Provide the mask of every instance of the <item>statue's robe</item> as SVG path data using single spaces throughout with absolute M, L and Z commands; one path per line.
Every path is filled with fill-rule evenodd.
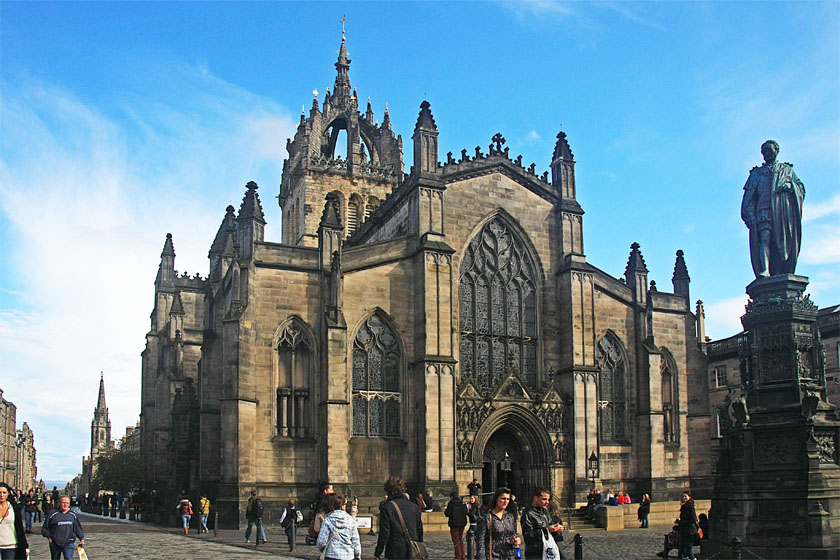
M 802 206 L 805 193 L 804 185 L 794 172 L 792 164 L 776 162 L 771 165 L 756 166 L 751 170 L 744 189 L 741 211 L 742 218 L 749 228 L 750 253 L 754 272 L 759 277 L 762 266 L 759 247 L 761 214 L 768 211 L 771 231 L 769 275 L 794 274 L 800 247 Z M 761 201 L 769 201 L 769 208 L 765 208 Z

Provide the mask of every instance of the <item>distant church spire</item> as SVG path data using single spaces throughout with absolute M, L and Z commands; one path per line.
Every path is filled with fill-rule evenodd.
M 104 373 L 101 371 L 98 397 L 91 424 L 91 461 L 93 461 L 100 452 L 111 447 L 111 424 L 105 398 L 104 377 Z
M 96 408 L 94 413 L 97 414 L 98 413 L 103 414 L 107 416 L 107 409 L 105 397 L 104 378 L 104 372 L 99 372 L 101 373 L 98 397 Z

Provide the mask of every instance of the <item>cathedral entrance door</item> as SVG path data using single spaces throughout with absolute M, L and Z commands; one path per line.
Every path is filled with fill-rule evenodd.
M 506 427 L 502 427 L 492 435 L 485 447 L 483 460 L 482 479 L 482 487 L 485 492 L 492 492 L 496 489 L 503 486 L 511 489 L 515 495 L 521 496 L 520 488 L 524 482 L 522 474 L 523 460 L 523 454 L 515 432 Z

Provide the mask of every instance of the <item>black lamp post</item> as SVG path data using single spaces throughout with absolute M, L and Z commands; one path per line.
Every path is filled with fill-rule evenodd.
M 509 482 L 509 478 L 511 470 L 511 461 L 509 456 L 507 452 L 505 452 L 504 457 L 500 463 L 500 468 L 505 474 L 505 481 L 504 486 L 508 486 Z
M 596 454 L 593 449 L 587 461 L 587 465 L 589 474 L 589 478 L 591 478 L 593 488 L 595 485 L 595 481 L 599 474 L 599 466 L 600 460 Z

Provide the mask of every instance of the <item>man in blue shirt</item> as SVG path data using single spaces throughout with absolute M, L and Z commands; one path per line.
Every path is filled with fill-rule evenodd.
M 78 537 L 79 545 L 84 545 L 84 534 L 78 517 L 73 513 L 69 511 L 70 501 L 69 496 L 60 496 L 58 507 L 45 521 L 41 532 L 43 536 L 49 540 L 51 556 L 51 560 L 60 560 L 63 553 L 64 560 L 72 560 L 75 552 L 75 541 Z

